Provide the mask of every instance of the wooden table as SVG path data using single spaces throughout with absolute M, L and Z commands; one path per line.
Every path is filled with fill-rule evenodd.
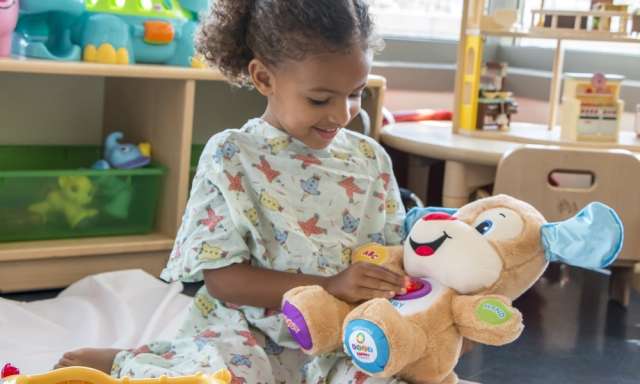
M 495 177 L 495 172 L 498 162 L 505 153 L 524 144 L 513 142 L 480 139 L 452 133 L 451 122 L 443 122 L 434 121 L 418 123 L 403 123 L 388 125 L 383 128 L 380 139 L 385 145 L 404 152 L 419 156 L 445 160 L 445 170 L 443 192 L 443 205 L 447 207 L 460 207 L 468 202 L 468 196 L 478 187 L 492 183 Z
M 526 144 L 533 144 L 596 148 L 614 148 L 630 150 L 640 156 L 640 141 L 633 132 L 621 132 L 618 143 L 574 142 L 565 142 L 560 139 L 559 131 L 550 131 L 533 124 L 515 123 L 509 133 L 487 132 L 480 131 L 467 134 L 453 134 L 451 121 L 426 121 L 428 122 L 391 124 L 383 127 L 379 141 L 390 147 L 411 154 L 445 161 L 445 169 L 443 191 L 443 206 L 457 208 L 469 202 L 469 195 L 478 188 L 493 183 L 497 166 L 503 155 L 514 149 Z M 417 176 L 409 174 L 409 178 Z

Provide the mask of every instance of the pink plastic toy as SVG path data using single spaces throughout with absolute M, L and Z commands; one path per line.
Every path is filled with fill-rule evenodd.
M 0 0 L 0 57 L 6 57 L 10 55 L 11 51 L 12 37 L 12 33 L 16 26 L 18 18 L 19 8 L 19 0 Z

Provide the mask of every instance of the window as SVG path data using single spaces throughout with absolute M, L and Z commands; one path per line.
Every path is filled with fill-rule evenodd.
M 640 44 L 628 44 L 608 42 L 578 41 L 566 41 L 564 44 L 565 48 L 572 49 L 617 53 L 634 54 L 640 55 Z M 591 0 L 544 0 L 544 9 L 569 10 L 589 10 L 591 6 Z M 540 9 L 541 0 L 524 0 L 521 12 L 524 27 L 531 26 L 532 10 Z M 555 47 L 556 40 L 540 39 L 521 39 L 519 44 L 523 46 L 550 47 Z M 619 1 L 614 1 L 615 4 L 624 4 L 629 5 L 629 11 L 640 9 L 640 0 L 633 0 Z
M 455 40 L 459 38 L 463 0 L 369 0 L 370 8 L 378 29 L 384 36 L 414 38 L 429 38 Z M 539 9 L 542 1 L 547 9 L 590 10 L 592 0 L 508 0 L 507 3 L 511 2 L 520 8 L 520 13 L 523 26 L 527 27 L 531 24 L 532 10 Z M 640 44 L 629 44 L 606 42 L 580 41 L 564 41 L 565 48 L 572 49 L 640 55 Z M 554 47 L 557 41 L 550 39 L 517 39 L 514 43 L 523 46 L 546 47 Z M 640 8 L 640 0 L 614 0 L 614 4 L 628 4 L 630 12 Z M 492 0 L 486 0 L 489 5 Z
M 379 32 L 386 36 L 395 36 L 450 39 L 458 39 L 460 32 L 460 24 L 462 13 L 463 0 L 369 0 L 370 8 Z

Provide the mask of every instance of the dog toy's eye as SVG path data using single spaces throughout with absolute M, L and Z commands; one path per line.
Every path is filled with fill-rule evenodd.
M 521 216 L 516 212 L 507 208 L 493 208 L 481 213 L 476 219 L 471 226 L 482 236 L 488 240 L 505 240 L 515 238 L 521 234 L 524 228 L 524 222 Z
M 484 220 L 475 227 L 476 230 L 482 235 L 484 235 L 491 231 L 493 227 L 493 222 L 490 220 Z

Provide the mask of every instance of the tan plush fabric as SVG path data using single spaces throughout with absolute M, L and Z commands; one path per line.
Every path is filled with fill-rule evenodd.
M 464 338 L 491 345 L 503 345 L 516 339 L 523 331 L 522 316 L 519 311 L 511 306 L 511 301 L 528 289 L 540 276 L 547 266 L 540 240 L 540 226 L 546 222 L 543 216 L 529 204 L 504 195 L 500 195 L 473 202 L 461 208 L 455 217 L 471 226 L 482 212 L 495 208 L 507 208 L 518 213 L 524 223 L 522 231 L 517 237 L 506 241 L 487 240 L 502 260 L 502 269 L 497 280 L 490 286 L 467 295 L 460 294 L 448 287 L 425 311 L 402 316 L 388 300 L 379 299 L 368 301 L 353 309 L 326 293 L 317 292 L 319 287 L 301 288 L 301 292 L 309 289 L 309 295 L 286 295 L 288 300 L 305 309 L 308 323 L 315 338 L 331 339 L 326 348 L 340 343 L 329 336 L 335 329 L 335 324 L 329 324 L 344 314 L 344 324 L 339 327 L 344 329 L 349 321 L 355 319 L 368 320 L 382 329 L 389 343 L 389 360 L 383 372 L 373 375 L 380 377 L 399 376 L 413 383 L 452 384 L 459 382 L 453 370 L 459 358 Z M 495 309 L 496 313 L 509 314 L 506 320 L 494 324 L 479 315 L 479 310 L 486 307 Z M 399 252 L 397 247 L 389 250 L 392 255 L 388 265 L 398 267 Z M 496 300 L 501 304 L 496 308 L 491 300 Z

